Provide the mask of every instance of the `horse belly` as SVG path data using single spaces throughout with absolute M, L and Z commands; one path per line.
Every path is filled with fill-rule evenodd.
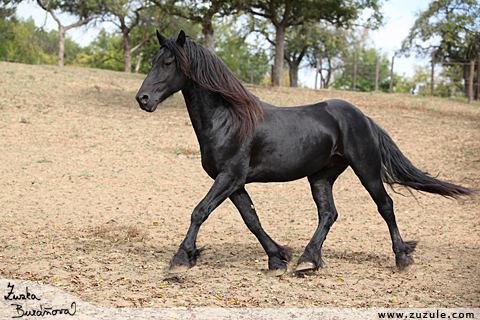
M 321 142 L 309 141 L 306 143 L 299 142 L 295 144 L 277 144 L 277 147 L 265 147 L 262 151 L 255 153 L 250 162 L 249 172 L 247 176 L 247 182 L 280 182 L 296 180 L 312 174 L 318 171 L 328 163 L 333 154 L 332 149 L 333 143 L 327 139 Z

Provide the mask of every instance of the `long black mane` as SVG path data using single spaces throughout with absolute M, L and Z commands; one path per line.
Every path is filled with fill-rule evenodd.
M 218 93 L 227 101 L 234 119 L 234 123 L 238 128 L 241 141 L 255 130 L 257 122 L 263 118 L 263 112 L 258 98 L 247 90 L 240 81 L 218 56 L 217 56 L 209 50 L 188 39 L 182 47 L 177 42 L 177 38 L 170 38 L 162 44 L 174 54 L 177 64 L 184 74 L 204 88 L 213 92 Z

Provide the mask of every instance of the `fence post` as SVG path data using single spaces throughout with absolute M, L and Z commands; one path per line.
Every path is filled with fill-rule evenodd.
M 478 55 L 477 76 L 477 96 L 476 101 L 479 101 L 480 97 L 480 52 Z
M 253 86 L 254 83 L 254 71 L 253 66 L 251 66 L 250 71 L 250 81 Z
M 373 91 L 378 91 L 379 87 L 378 84 L 379 78 L 378 80 L 379 76 L 379 60 L 377 57 L 375 64 L 375 90 Z
M 390 80 L 389 93 L 392 93 L 393 87 L 393 72 L 394 60 L 394 56 L 392 56 L 391 66 L 390 75 Z
M 353 75 L 353 91 L 356 91 L 356 81 L 357 65 L 357 53 L 354 54 L 354 58 Z
M 474 73 L 474 69 L 475 67 L 474 62 L 475 61 L 471 60 L 470 65 L 470 71 L 468 87 L 468 103 L 471 103 L 474 97 L 473 87 Z
M 322 66 L 322 56 L 320 56 L 319 61 L 319 70 L 320 78 L 319 87 L 320 89 L 324 88 L 323 83 Z
M 274 72 L 274 65 L 272 65 L 271 68 L 271 84 L 273 87 Z
M 431 66 L 431 97 L 434 97 L 434 72 L 435 58 L 435 54 L 436 53 L 432 52 L 432 57 Z
M 316 66 L 315 82 L 315 89 L 317 89 L 317 83 L 319 71 L 319 67 L 320 59 L 317 59 Z

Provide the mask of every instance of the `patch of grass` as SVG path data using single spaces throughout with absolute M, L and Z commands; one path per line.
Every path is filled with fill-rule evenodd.
M 135 226 L 122 225 L 114 222 L 108 223 L 110 224 L 95 227 L 91 232 L 92 236 L 106 240 L 115 243 L 142 242 L 144 242 L 147 238 L 147 232 Z
M 48 160 L 44 158 L 45 159 L 42 159 L 35 162 L 39 163 L 52 163 L 52 161 L 50 160 Z
M 187 156 L 200 155 L 200 150 L 192 148 L 186 147 L 177 147 L 169 151 L 177 156 L 182 154 Z

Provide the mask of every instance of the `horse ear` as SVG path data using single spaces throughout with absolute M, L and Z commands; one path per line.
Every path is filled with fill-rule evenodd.
M 163 46 L 164 42 L 165 44 L 166 38 L 160 34 L 158 30 L 156 30 L 157 39 L 158 39 L 160 46 Z
M 177 38 L 177 43 L 182 47 L 183 47 L 186 41 L 186 36 L 183 30 L 181 30 Z

